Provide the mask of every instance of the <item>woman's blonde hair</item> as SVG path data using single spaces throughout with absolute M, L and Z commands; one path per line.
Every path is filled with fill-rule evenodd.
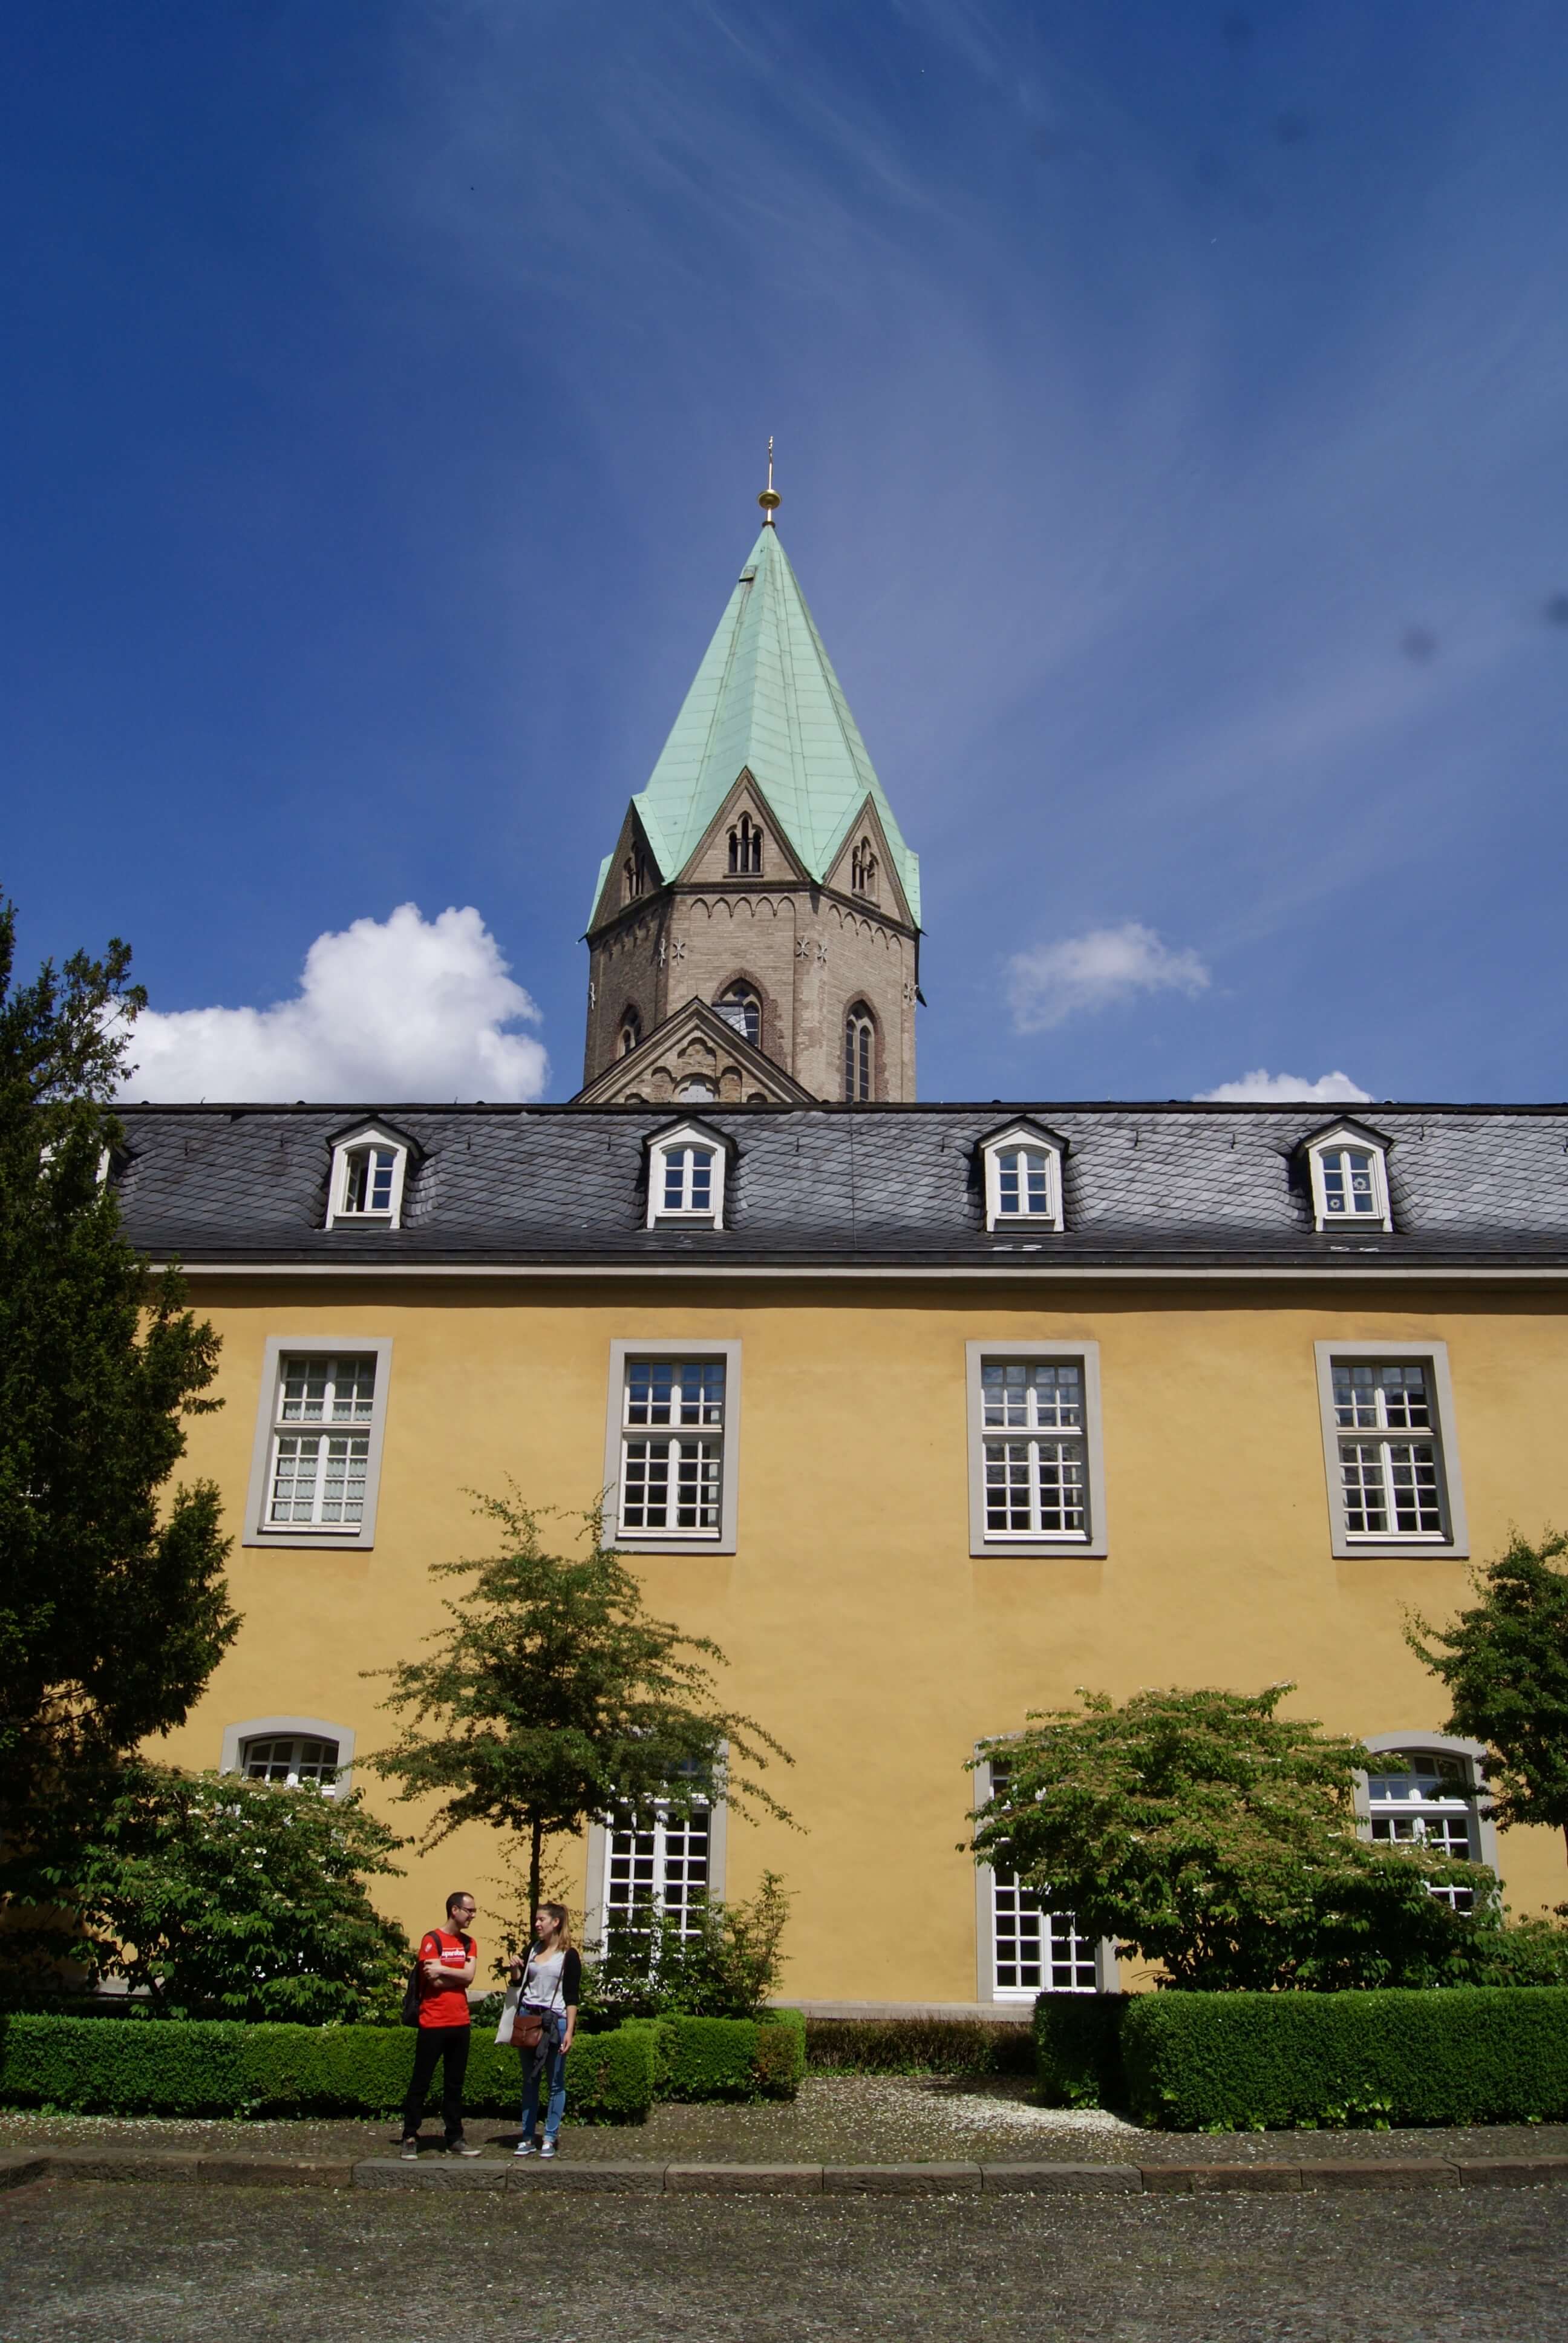
M 556 1922 L 556 1933 L 551 1943 L 551 1952 L 572 1949 L 572 1938 L 568 1908 L 559 1903 L 547 1902 L 537 1907 L 549 1916 Z

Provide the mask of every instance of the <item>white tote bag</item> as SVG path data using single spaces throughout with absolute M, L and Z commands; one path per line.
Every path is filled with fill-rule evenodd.
M 508 2045 L 512 2040 L 516 2015 L 520 1997 L 520 1986 L 510 1986 L 507 1990 L 495 2039 L 497 2045 Z

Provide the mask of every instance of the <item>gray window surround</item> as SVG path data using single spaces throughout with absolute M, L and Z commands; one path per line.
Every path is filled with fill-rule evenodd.
M 336 1336 L 309 1335 L 266 1337 L 252 1463 L 240 1544 L 246 1547 L 364 1552 L 374 1546 L 393 1339 L 356 1334 Z M 337 1531 L 293 1524 L 279 1528 L 265 1526 L 264 1516 L 268 1490 L 280 1359 L 286 1354 L 376 1355 L 376 1405 L 370 1420 L 364 1519 L 356 1529 Z
M 1428 1339 L 1410 1340 L 1396 1337 L 1379 1342 L 1318 1340 L 1313 1345 L 1332 1553 L 1336 1560 L 1402 1556 L 1467 1560 L 1470 1548 L 1446 1342 Z M 1445 1535 L 1440 1538 L 1395 1534 L 1385 1536 L 1351 1535 L 1346 1530 L 1339 1459 L 1341 1429 L 1335 1420 L 1332 1370 L 1335 1361 L 1420 1363 L 1429 1367 L 1437 1418 L 1433 1429 L 1438 1453 Z
M 294 1715 L 278 1714 L 257 1716 L 224 1726 L 218 1770 L 225 1774 L 239 1771 L 244 1745 L 253 1740 L 289 1736 L 335 1741 L 338 1749 L 338 1769 L 336 1792 L 343 1795 L 351 1787 L 352 1763 L 357 1741 L 356 1729 L 320 1719 Z
M 1485 1745 L 1478 1741 L 1423 1729 L 1364 1735 L 1362 1745 L 1372 1753 L 1425 1750 L 1465 1759 L 1471 1765 L 1475 1796 L 1473 1807 L 1477 1831 L 1478 1861 L 1499 1875 L 1498 1831 L 1485 1805 L 1484 1775 Z M 1371 1805 L 1366 1774 L 1357 1771 L 1353 1800 L 1361 1836 L 1371 1837 Z
M 966 1396 L 970 1558 L 1044 1557 L 1104 1558 L 1108 1552 L 1099 1342 L 1079 1337 L 1058 1339 L 1045 1333 L 1030 1340 L 988 1340 L 966 1342 Z M 1078 1361 L 1082 1364 L 1085 1399 L 1084 1446 L 1087 1473 L 1089 1521 L 1087 1536 L 1053 1539 L 1013 1538 L 989 1535 L 986 1520 L 981 1369 L 987 1360 Z
M 739 1338 L 687 1338 L 664 1336 L 645 1339 L 616 1338 L 609 1344 L 603 1503 L 608 1542 L 627 1552 L 731 1555 L 737 1551 L 741 1365 L 742 1344 Z M 726 1364 L 719 1535 L 713 1537 L 684 1535 L 678 1532 L 622 1533 L 618 1529 L 626 1366 L 631 1358 L 663 1360 L 723 1359 Z
M 990 1866 L 978 1861 L 974 1865 L 976 1906 L 977 2002 L 1016 2008 L 1034 1999 L 1033 1993 L 998 1992 L 995 1986 L 995 1963 L 993 1875 Z M 1099 1939 L 1095 1954 L 1096 1994 L 1113 1994 L 1121 1991 L 1116 1940 L 1109 1937 Z M 990 1768 L 984 1765 L 971 1778 L 987 1797 L 990 1793 Z
M 591 1817 L 588 1829 L 582 1944 L 591 1948 L 602 1943 L 609 1835 L 601 1817 Z M 721 1901 L 725 1893 L 728 1805 L 722 1799 L 715 1799 L 709 1807 L 709 1901 Z

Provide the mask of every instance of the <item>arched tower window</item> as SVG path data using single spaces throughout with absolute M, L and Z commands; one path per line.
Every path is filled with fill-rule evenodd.
M 737 826 L 729 832 L 729 870 L 732 875 L 761 875 L 762 832 L 747 813 L 742 813 Z
M 847 1101 L 866 1101 L 873 1098 L 875 1087 L 875 1028 L 869 1009 L 862 1002 L 855 1002 L 847 1012 L 844 1031 L 844 1095 Z
M 620 1024 L 618 1041 L 618 1054 L 623 1057 L 628 1056 L 639 1046 L 642 1037 L 642 1029 L 640 1016 L 635 1005 L 628 1005 L 625 1011 Z
M 851 887 L 854 893 L 874 901 L 878 896 L 878 861 L 869 839 L 863 838 L 853 850 L 851 857 Z
M 755 990 L 744 981 L 736 981 L 728 987 L 715 1004 L 719 1016 L 755 1046 L 760 1046 L 761 1024 L 761 1003 Z

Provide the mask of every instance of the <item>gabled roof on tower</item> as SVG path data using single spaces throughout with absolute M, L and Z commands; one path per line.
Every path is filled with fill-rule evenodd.
M 632 799 L 666 882 L 682 870 L 742 769 L 749 770 L 808 872 L 822 881 L 869 795 L 875 803 L 914 920 L 920 920 L 919 857 L 906 846 L 774 525 L 768 522 L 758 538 L 647 786 Z

